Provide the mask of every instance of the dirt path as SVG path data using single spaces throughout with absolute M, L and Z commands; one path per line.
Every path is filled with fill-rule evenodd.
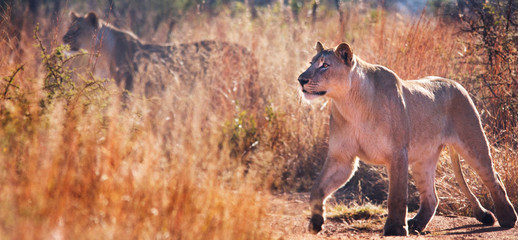
M 324 226 L 324 230 L 317 235 L 307 233 L 306 228 L 309 219 L 308 202 L 308 194 L 292 194 L 272 197 L 272 207 L 269 212 L 274 239 L 290 240 L 309 239 L 382 239 L 382 231 L 384 219 L 366 220 L 357 220 L 349 224 L 347 222 L 335 220 L 327 220 Z M 508 239 L 518 240 L 518 227 L 511 229 L 506 229 L 499 227 L 497 223 L 493 226 L 484 226 L 478 223 L 474 218 L 458 216 L 435 216 L 427 228 L 427 233 L 424 235 L 412 235 L 408 237 L 386 237 L 389 239 L 426 239 L 430 238 L 439 239 L 489 239 L 493 240 Z M 416 213 L 409 213 L 410 217 Z M 368 226 L 364 228 L 363 225 Z

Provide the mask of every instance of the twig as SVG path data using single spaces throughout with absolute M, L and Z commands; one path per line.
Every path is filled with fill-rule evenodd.
M 38 47 L 40 48 L 42 52 L 42 56 L 44 60 L 45 65 L 47 69 L 54 78 L 54 80 L 55 78 L 58 82 L 60 78 L 51 65 L 52 64 L 49 57 L 47 56 L 46 49 L 43 45 L 43 44 L 38 34 L 39 30 L 39 24 L 38 24 L 35 29 L 34 32 L 34 37 L 37 41 L 38 43 Z
M 11 76 L 7 77 L 4 78 L 4 80 L 8 82 L 4 92 L 3 95 L 4 100 L 7 99 L 7 94 L 10 87 L 11 86 L 17 87 L 14 84 L 13 86 L 13 82 L 16 75 L 19 71 L 24 70 L 24 64 L 23 64 L 19 66 L 18 66 L 15 70 Z

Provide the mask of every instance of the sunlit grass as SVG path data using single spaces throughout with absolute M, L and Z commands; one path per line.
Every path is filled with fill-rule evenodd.
M 380 205 L 376 205 L 369 203 L 361 205 L 354 204 L 350 206 L 347 206 L 343 204 L 337 204 L 330 206 L 326 208 L 326 217 L 329 219 L 343 219 L 348 222 L 355 220 L 361 220 L 378 219 L 383 217 L 387 215 L 387 209 Z
M 368 231 L 366 232 L 380 231 L 383 225 L 386 220 L 387 212 L 387 208 L 381 205 L 376 205 L 369 203 L 360 205 L 356 204 L 352 204 L 348 206 L 343 204 L 334 204 L 330 206 L 326 207 L 326 217 L 328 220 L 341 222 L 346 224 L 346 228 L 356 231 Z

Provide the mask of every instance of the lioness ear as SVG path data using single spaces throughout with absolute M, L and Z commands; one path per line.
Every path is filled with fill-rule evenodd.
M 341 59 L 343 60 L 346 65 L 351 66 L 352 64 L 352 59 L 353 55 L 351 47 L 346 43 L 342 43 L 336 47 L 334 51 L 335 55 Z
M 99 20 L 97 16 L 94 12 L 91 12 L 87 14 L 86 18 L 91 25 L 95 28 L 98 28 L 99 22 Z
M 324 50 L 324 48 L 322 44 L 323 43 L 317 42 L 315 46 L 315 51 L 316 49 L 317 53 L 319 53 Z
M 70 17 L 72 21 L 74 21 L 79 18 L 79 17 L 76 12 L 72 11 L 70 13 Z

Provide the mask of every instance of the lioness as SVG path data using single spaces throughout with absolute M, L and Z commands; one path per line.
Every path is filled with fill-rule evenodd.
M 108 61 L 110 76 L 116 80 L 117 84 L 122 85 L 128 90 L 133 91 L 156 92 L 171 84 L 182 85 L 177 88 L 183 91 L 191 88 L 193 84 L 202 80 L 210 80 L 204 83 L 227 97 L 236 97 L 240 98 L 241 103 L 245 101 L 258 101 L 254 98 L 257 93 L 257 63 L 252 54 L 245 48 L 237 44 L 210 40 L 190 43 L 163 45 L 145 43 L 138 39 L 133 33 L 119 29 L 98 18 L 92 11 L 84 16 L 78 16 L 75 12 L 71 12 L 71 23 L 63 39 L 64 43 L 70 45 L 70 50 L 75 51 L 82 49 L 100 53 L 102 60 Z
M 495 203 L 496 217 L 501 227 L 510 228 L 515 226 L 517 219 L 516 213 L 508 198 L 505 188 L 493 167 L 488 142 L 485 136 L 478 113 L 467 91 L 459 84 L 451 80 L 435 77 L 428 77 L 413 81 L 403 81 L 392 71 L 382 66 L 369 64 L 353 54 L 351 47 L 347 43 L 342 43 L 333 49 L 325 49 L 319 41 L 316 45 L 317 54 L 312 58 L 311 65 L 298 79 L 305 98 L 311 99 L 325 95 L 332 100 L 331 109 L 329 147 L 329 152 L 321 173 L 311 191 L 310 202 L 312 214 L 309 225 L 309 232 L 316 233 L 321 231 L 324 220 L 323 204 L 329 195 L 349 180 L 355 170 L 358 157 L 369 163 L 386 165 L 389 177 L 388 217 L 382 234 L 404 236 L 408 234 L 408 229 L 419 232 L 423 231 L 435 213 L 438 203 L 434 185 L 435 171 L 440 152 L 445 145 L 449 145 L 455 172 L 462 190 L 470 201 L 475 217 L 484 224 L 493 225 L 495 221 L 494 215 L 483 207 L 467 187 L 460 169 L 458 155 L 452 151 L 456 149 L 478 174 L 488 188 Z M 409 165 L 411 166 L 420 195 L 420 208 L 418 214 L 407 221 L 407 190 Z

